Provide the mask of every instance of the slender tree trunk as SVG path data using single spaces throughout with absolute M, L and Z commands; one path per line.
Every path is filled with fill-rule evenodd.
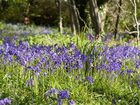
M 92 21 L 92 23 L 94 27 L 95 31 L 94 29 L 95 33 L 95 34 L 97 37 L 100 33 L 101 29 L 101 24 L 100 20 L 101 22 L 99 15 L 98 11 L 99 13 L 98 9 L 97 2 L 96 0 L 90 0 L 89 5 L 90 5 L 90 9 L 91 13 L 90 13 Z
M 70 20 L 71 24 L 70 22 L 71 28 L 71 30 L 74 35 L 76 34 L 76 28 L 73 15 L 73 8 L 71 4 L 71 1 L 69 0 L 68 2 L 69 6 L 68 4 L 69 8 L 69 10 Z
M 117 16 L 115 25 L 114 36 L 115 40 L 117 38 L 118 28 L 119 23 L 120 19 L 121 9 L 122 4 L 122 0 L 119 0 L 119 4 Z
M 75 3 L 75 1 L 73 0 L 69 0 L 69 6 L 70 10 L 69 8 L 70 12 L 71 23 L 71 27 L 72 31 L 74 34 L 80 34 L 80 25 L 78 17 L 77 10 Z
M 137 5 L 136 0 L 134 0 L 134 17 L 136 25 L 137 31 L 137 45 L 139 45 L 139 41 L 140 37 L 139 39 L 140 31 L 139 32 L 140 26 L 139 28 L 140 23 L 138 22 L 137 15 Z
M 59 0 L 60 4 L 59 2 L 59 30 L 62 35 L 63 31 L 63 21 L 61 20 L 63 20 L 62 16 L 62 12 L 61 8 L 62 10 L 61 4 L 62 6 L 62 2 L 63 1 Z
M 62 35 L 63 31 L 63 24 L 62 11 L 62 0 L 56 0 L 58 10 L 59 14 L 59 31 Z
M 73 34 L 76 35 L 76 28 L 73 15 L 71 9 L 70 10 L 70 15 L 71 25 L 71 29 Z
M 104 30 L 106 19 L 108 7 L 107 8 L 107 3 L 106 3 L 103 8 L 103 10 L 99 12 L 101 20 L 101 32 L 103 32 L 104 34 Z

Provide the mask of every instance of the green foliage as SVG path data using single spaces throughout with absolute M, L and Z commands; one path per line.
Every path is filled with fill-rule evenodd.
M 0 23 L 0 29 L 1 31 L 4 27 L 4 25 L 1 21 Z
M 26 87 L 26 79 L 33 76 L 31 71 L 26 71 L 28 72 L 24 73 L 24 69 L 20 65 L 16 67 L 13 65 L 9 65 L 2 66 L 1 64 L 0 77 L 0 96 L 1 98 L 6 97 L 10 97 L 12 100 L 13 105 L 18 104 L 16 105 L 23 104 L 31 103 L 38 104 L 49 104 L 50 101 L 51 103 L 56 104 L 54 99 L 49 99 L 46 97 L 44 97 L 44 93 L 52 87 L 52 88 L 61 89 L 59 90 L 65 89 L 69 90 L 71 97 L 71 98 L 75 100 L 76 104 L 81 105 L 90 105 L 97 104 L 95 105 L 101 104 L 108 105 L 112 105 L 112 101 L 118 105 L 127 105 L 132 104 L 130 105 L 135 105 L 139 103 L 139 90 L 135 84 L 130 84 L 130 82 L 134 81 L 137 77 L 137 75 L 131 76 L 128 79 L 128 76 L 122 76 L 112 72 L 113 73 L 108 73 L 104 71 L 99 72 L 97 71 L 93 74 L 94 80 L 95 81 L 93 85 L 91 85 L 87 82 L 83 82 L 82 79 L 83 81 L 82 74 L 79 78 L 79 79 L 75 80 L 75 76 L 79 73 L 69 74 L 61 69 L 59 69 L 55 72 L 44 77 L 43 73 L 39 80 L 43 80 L 42 82 L 35 78 L 34 76 L 34 86 L 30 87 Z
M 58 9 L 56 5 L 57 5 L 55 0 L 11 0 L 3 0 L 1 1 L 0 2 L 1 7 L 0 10 L 0 20 L 2 20 L 8 22 L 13 22 L 17 23 L 18 22 L 23 23 L 24 17 L 25 14 L 29 16 L 32 24 L 33 23 L 40 25 L 54 26 L 58 26 L 59 18 Z M 117 13 L 118 5 L 116 5 L 117 3 L 117 1 L 113 0 L 112 1 L 106 0 L 100 0 L 102 1 L 97 1 L 97 3 L 99 7 L 99 13 L 101 16 L 101 21 L 105 24 L 104 29 L 105 32 L 112 32 L 114 31 Z M 132 31 L 136 30 L 136 28 L 135 26 L 134 28 L 135 22 L 133 18 L 134 8 L 132 3 L 128 0 L 123 2 L 121 12 L 119 26 L 119 32 L 124 32 L 125 30 Z M 91 26 L 90 13 L 88 4 L 88 0 L 86 1 L 84 0 L 82 3 L 80 0 L 76 0 L 76 5 L 79 10 L 79 13 L 80 17 L 84 20 L 79 19 L 81 27 L 81 31 L 85 24 L 83 21 L 83 20 L 87 23 L 89 27 Z M 68 5 L 69 5 L 68 2 L 64 1 L 62 1 L 62 10 L 63 26 L 70 26 L 69 10 Z M 140 12 L 138 11 L 137 10 L 137 17 L 139 21 L 140 16 Z M 136 9 L 139 10 L 140 6 L 138 4 Z M 103 7 L 107 5 L 107 9 L 106 7 Z M 102 17 L 105 16 L 105 19 Z M 137 4 L 139 3 L 137 0 Z M 28 6 L 29 4 L 29 8 Z M 28 10 L 28 14 L 27 12 Z

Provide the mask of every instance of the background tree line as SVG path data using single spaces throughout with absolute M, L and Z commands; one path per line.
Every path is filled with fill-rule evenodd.
M 116 37 L 117 33 L 126 32 L 126 30 L 128 34 L 133 34 L 139 37 L 138 32 L 138 31 L 140 23 L 140 0 L 0 0 L 0 19 L 1 21 L 17 23 L 18 22 L 23 23 L 24 17 L 27 16 L 29 17 L 31 23 L 38 25 L 55 26 L 59 26 L 59 29 L 62 34 L 63 30 L 63 27 L 71 27 L 71 29 L 74 34 L 78 34 L 84 30 L 91 29 L 93 29 L 94 34 L 98 36 L 100 34 L 109 32 L 114 33 L 115 37 Z

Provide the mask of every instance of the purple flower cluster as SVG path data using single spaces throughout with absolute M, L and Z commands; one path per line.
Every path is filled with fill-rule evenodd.
M 51 89 L 46 92 L 45 91 L 45 96 L 50 96 L 54 94 L 57 94 L 58 92 L 58 90 L 54 88 L 51 88 Z
M 70 100 L 68 104 L 69 105 L 75 105 L 75 104 L 74 100 Z
M 137 48 L 132 46 L 124 45 L 118 45 L 120 46 L 110 47 L 104 47 L 102 51 L 101 53 L 100 51 L 99 58 L 101 58 L 101 62 L 98 63 L 98 65 L 96 65 L 97 69 L 100 70 L 115 71 L 121 72 L 120 71 L 123 69 L 121 68 L 126 69 L 123 71 L 129 73 L 133 73 L 133 72 L 132 68 L 128 67 L 128 66 L 132 65 L 130 66 L 134 65 L 134 68 L 139 69 L 140 67 L 140 60 L 139 58 L 140 54 L 140 50 Z M 128 64 L 129 63 L 131 64 Z
M 94 82 L 93 78 L 91 76 L 87 76 L 85 79 L 86 80 L 91 84 L 95 83 Z
M 90 34 L 87 33 L 86 35 L 88 40 L 90 40 L 92 43 L 95 39 L 94 35 Z
M 81 52 L 77 49 L 75 45 L 71 44 L 70 43 L 67 47 L 63 45 L 61 47 L 57 45 L 49 46 L 34 45 L 30 46 L 28 42 L 24 42 L 20 41 L 19 44 L 14 44 L 10 42 L 5 42 L 4 44 L 0 45 L 0 56 L 1 62 L 2 64 L 6 64 L 8 63 L 12 64 L 13 62 L 21 65 L 25 67 L 26 70 L 32 70 L 34 74 L 38 76 L 43 68 L 43 70 L 47 70 L 43 72 L 44 76 L 48 71 L 52 72 L 59 68 L 62 68 L 68 72 L 72 70 L 78 70 L 84 68 L 85 68 L 86 72 L 95 68 L 99 70 L 116 71 L 121 71 L 125 66 L 126 71 L 124 72 L 129 73 L 133 73 L 133 69 L 128 67 L 123 63 L 128 60 L 133 63 L 135 67 L 133 68 L 139 69 L 140 67 L 140 61 L 139 57 L 140 55 L 140 51 L 138 48 L 131 46 L 125 45 L 121 45 L 113 47 L 104 47 L 98 48 L 96 45 L 91 52 L 90 51 L 88 55 L 81 54 Z M 27 85 L 32 85 L 32 81 L 28 81 Z M 91 83 L 93 82 L 88 79 L 87 80 Z
M 0 30 L 0 35 L 4 35 L 3 36 L 7 35 L 12 36 L 10 35 L 18 36 L 22 36 L 22 37 L 30 34 L 30 35 L 45 34 L 49 34 L 54 33 L 54 29 L 52 29 L 49 27 L 35 27 L 25 26 L 21 24 L 16 24 L 18 25 L 12 24 L 5 24 L 2 30 Z M 55 34 L 56 33 L 59 31 L 55 30 Z
M 7 98 L 3 98 L 5 99 L 0 99 L 0 105 L 7 105 L 11 104 L 11 100 Z
M 47 29 L 42 32 L 40 33 L 43 34 L 51 34 L 51 31 Z
M 30 79 L 26 81 L 26 86 L 30 86 L 29 87 L 33 86 L 33 79 L 31 77 Z
M 28 70 L 30 70 L 34 71 L 35 74 L 39 74 L 41 71 L 41 69 L 46 69 L 51 71 L 52 72 L 58 68 L 61 67 L 63 67 L 65 70 L 70 71 L 74 69 L 79 69 L 83 68 L 83 65 L 86 60 L 85 58 L 86 56 L 80 53 L 80 51 L 72 44 L 71 43 L 68 47 L 64 46 L 59 47 L 58 45 L 50 46 L 42 46 L 36 45 L 30 46 L 28 42 L 19 42 L 19 44 L 17 45 L 14 44 L 9 42 L 7 42 L 0 46 L 0 49 L 1 61 L 4 61 L 1 63 L 10 63 L 10 64 L 14 62 L 15 64 L 15 62 L 22 65 L 23 66 Z
M 45 95 L 47 97 L 54 95 L 52 94 L 57 94 L 56 101 L 57 99 L 57 105 L 62 105 L 64 99 L 68 99 L 69 101 L 68 100 L 68 105 L 75 105 L 75 104 L 74 100 L 70 100 L 70 95 L 68 90 L 58 90 L 54 88 L 52 88 L 46 92 Z
M 64 91 L 60 91 L 58 95 L 60 99 L 68 99 L 69 97 L 69 92 L 66 90 L 62 90 Z

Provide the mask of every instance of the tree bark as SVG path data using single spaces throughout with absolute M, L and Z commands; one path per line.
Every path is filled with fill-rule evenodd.
M 98 9 L 97 2 L 96 0 L 90 0 L 89 4 L 90 6 L 90 10 L 91 12 L 90 13 L 92 21 L 93 26 L 95 30 L 94 29 L 95 33 L 95 36 L 98 36 L 100 34 L 101 28 L 101 24 L 100 20 L 101 22 L 99 15 L 98 11 L 99 13 Z
M 70 12 L 71 24 L 72 33 L 73 32 L 75 34 L 80 34 L 80 25 L 78 17 L 77 9 L 75 3 L 75 1 L 73 0 L 69 0 L 69 6 L 70 10 L 69 8 Z
M 136 25 L 137 31 L 137 45 L 139 45 L 139 41 L 140 37 L 139 38 L 140 34 L 139 28 L 140 30 L 139 23 L 137 17 L 137 4 L 136 0 L 132 1 L 134 2 L 134 17 Z
M 62 0 L 56 0 L 58 10 L 59 14 L 59 31 L 62 35 L 63 31 L 63 24 L 62 11 Z
M 107 3 L 106 4 L 105 3 L 102 11 L 99 11 L 101 22 L 101 32 L 105 33 L 104 32 L 106 31 L 104 31 L 106 19 L 107 13 L 108 8 Z
M 71 25 L 71 29 L 73 34 L 76 35 L 76 28 L 73 15 L 71 9 L 70 10 L 70 15 Z
M 119 23 L 120 19 L 121 9 L 122 4 L 122 0 L 119 0 L 119 4 L 117 16 L 115 25 L 114 36 L 115 40 L 117 38 L 118 28 Z

